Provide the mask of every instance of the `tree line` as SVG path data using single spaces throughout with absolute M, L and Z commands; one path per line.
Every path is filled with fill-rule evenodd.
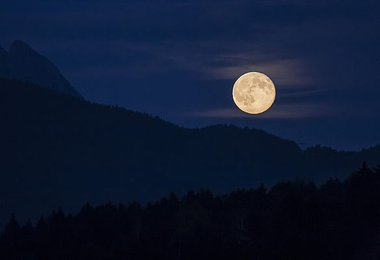
M 115 205 L 111 203 L 94 206 L 86 203 L 76 215 L 67 214 L 60 209 L 54 211 L 48 216 L 42 217 L 33 225 L 30 221 L 21 226 L 13 214 L 0 236 L 0 259 L 93 259 L 260 259 L 380 259 L 380 167 L 370 168 L 364 163 L 361 168 L 354 172 L 345 180 L 331 179 L 318 187 L 313 183 L 297 179 L 285 182 L 278 182 L 268 190 L 262 185 L 254 189 L 238 189 L 226 194 L 213 194 L 210 190 L 188 191 L 184 196 L 180 197 L 173 193 L 157 201 L 143 205 L 135 201 L 128 204 Z

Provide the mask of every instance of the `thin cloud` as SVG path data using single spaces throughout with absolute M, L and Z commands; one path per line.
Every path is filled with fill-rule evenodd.
M 245 113 L 241 111 L 237 108 L 224 108 L 212 109 L 196 112 L 188 113 L 183 116 L 191 117 L 212 118 L 231 118 L 272 119 L 292 119 L 311 118 L 316 117 L 327 116 L 332 115 L 336 113 L 332 108 L 316 104 L 278 104 L 280 105 L 275 105 L 266 112 L 256 115 L 250 115 Z
M 315 80 L 311 78 L 308 72 L 306 62 L 301 60 L 293 59 L 294 60 L 289 59 L 287 60 L 270 60 L 266 62 L 260 63 L 253 63 L 239 64 L 237 61 L 237 64 L 232 66 L 204 68 L 204 73 L 208 75 L 211 79 L 236 79 L 245 72 L 254 71 L 262 72 L 268 75 L 274 82 L 274 83 L 288 88 L 291 87 L 296 87 L 315 84 Z
M 224 46 L 219 45 L 215 42 L 183 43 L 185 42 L 163 42 L 159 44 L 152 45 L 148 43 L 135 45 L 130 43 L 124 45 L 134 51 L 145 52 L 154 57 L 163 64 L 157 64 L 153 67 L 148 69 L 145 64 L 145 69 L 162 70 L 180 69 L 185 71 L 194 72 L 204 79 L 216 80 L 223 79 L 236 79 L 241 75 L 250 71 L 257 71 L 266 74 L 273 80 L 275 84 L 283 89 L 299 88 L 318 84 L 312 74 L 312 70 L 307 61 L 299 58 L 289 58 L 280 53 L 276 53 L 266 52 L 264 47 L 259 45 L 255 46 L 249 46 L 243 43 L 228 44 Z
M 289 98 L 304 97 L 313 95 L 318 94 L 319 94 L 326 91 L 328 89 L 324 89 L 318 88 L 317 89 L 313 88 L 314 89 L 300 90 L 292 90 L 291 92 L 287 93 L 283 93 L 281 94 L 281 98 Z M 330 91 L 332 90 L 330 89 L 329 89 Z

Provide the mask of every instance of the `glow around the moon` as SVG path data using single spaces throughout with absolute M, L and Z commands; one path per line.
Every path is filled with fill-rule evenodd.
M 238 108 L 247 113 L 252 114 L 258 114 L 263 112 L 269 109 L 273 103 L 275 99 L 276 94 L 274 85 L 270 78 L 263 74 L 258 72 L 249 72 L 239 77 L 235 83 L 233 87 L 233 99 Z

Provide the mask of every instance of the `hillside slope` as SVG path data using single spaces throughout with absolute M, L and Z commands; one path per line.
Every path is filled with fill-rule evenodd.
M 270 185 L 279 180 L 286 180 L 298 177 L 322 181 L 329 177 L 346 177 L 351 170 L 358 168 L 365 159 L 371 165 L 375 164 L 379 153 L 379 147 L 359 152 L 340 152 L 318 147 L 303 151 L 294 143 L 259 130 L 222 125 L 212 126 L 200 129 L 186 129 L 145 114 L 126 110 L 122 108 L 94 104 L 28 83 L 6 79 L 0 79 L 0 167 L 1 215 L 8 219 L 11 213 L 35 218 L 35 214 L 48 211 L 55 207 L 62 207 L 69 210 L 75 210 L 86 202 L 94 203 L 155 199 L 172 191 L 182 193 L 189 189 L 208 188 L 217 193 L 231 190 L 236 188 L 257 186 L 261 183 Z

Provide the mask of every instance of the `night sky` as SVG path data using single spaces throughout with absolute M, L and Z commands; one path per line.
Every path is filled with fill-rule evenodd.
M 356 150 L 380 144 L 380 28 L 380 1 L 327 0 L 323 1 L 311 0 L 211 1 L 137 0 L 129 1 L 103 0 L 32 1 L 2 0 L 0 4 L 0 45 L 7 50 L 14 39 L 23 40 L 34 49 L 54 62 L 83 97 L 92 102 L 116 105 L 157 116 L 185 127 L 199 127 L 219 123 L 258 128 L 282 137 L 296 141 L 303 148 L 318 144 L 341 150 Z M 234 105 L 231 94 L 234 81 L 247 71 L 259 71 L 269 76 L 275 84 L 277 93 L 275 102 L 269 111 L 260 115 L 249 115 L 242 112 Z

